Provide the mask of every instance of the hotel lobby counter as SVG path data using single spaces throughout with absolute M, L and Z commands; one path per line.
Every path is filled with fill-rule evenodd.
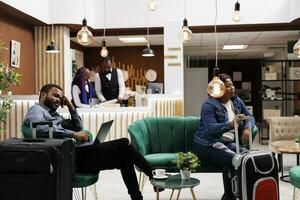
M 84 128 L 90 130 L 93 134 L 95 136 L 102 122 L 110 120 L 114 120 L 114 123 L 107 138 L 107 141 L 123 137 L 128 137 L 127 127 L 135 121 L 146 117 L 171 116 L 183 116 L 183 97 L 178 96 L 159 94 L 154 94 L 152 95 L 148 95 L 148 106 L 142 107 L 118 107 L 112 106 L 104 107 L 78 108 L 77 110 L 82 119 Z M 11 112 L 8 116 L 5 124 L 1 122 L 0 127 L 3 131 L 0 135 L 0 141 L 13 137 L 22 138 L 21 125 L 28 110 L 32 106 L 38 101 L 38 95 L 17 95 L 12 97 L 14 102 Z M 68 109 L 66 108 L 61 108 L 57 111 L 66 118 L 69 118 Z

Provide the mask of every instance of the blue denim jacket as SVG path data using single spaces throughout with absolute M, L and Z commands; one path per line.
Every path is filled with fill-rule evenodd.
M 232 122 L 228 122 L 228 117 L 226 108 L 222 104 L 219 100 L 212 98 L 208 98 L 203 104 L 201 110 L 201 117 L 198 128 L 194 136 L 194 139 L 196 143 L 207 146 L 210 146 L 217 142 L 220 142 L 222 134 L 231 130 L 230 123 Z M 237 95 L 231 98 L 233 103 L 234 109 L 235 114 L 244 114 L 247 116 L 251 115 L 251 128 L 253 129 L 255 125 L 255 121 L 254 118 L 247 109 L 244 103 Z M 247 123 L 244 128 L 248 126 Z M 240 127 L 240 131 L 242 131 L 241 129 Z

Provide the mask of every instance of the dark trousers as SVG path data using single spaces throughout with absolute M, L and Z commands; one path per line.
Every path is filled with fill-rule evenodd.
M 232 142 L 224 143 L 227 148 L 220 149 L 210 146 L 204 146 L 194 142 L 193 147 L 193 151 L 199 156 L 200 160 L 204 160 L 214 164 L 218 166 L 222 169 L 222 173 L 224 190 L 224 196 L 229 199 L 233 197 L 231 183 L 231 176 L 234 171 L 234 168 L 232 164 L 232 160 L 235 155 L 236 149 L 236 144 Z M 245 151 L 246 149 L 241 148 L 241 152 Z
M 143 156 L 137 151 L 127 138 L 120 139 L 102 143 L 96 146 L 92 147 L 80 148 L 77 150 L 76 161 L 76 165 L 79 171 L 97 171 L 109 169 L 120 169 L 125 184 L 132 199 L 139 200 L 143 199 L 140 191 L 138 185 L 136 174 L 134 168 L 134 164 L 145 173 L 150 178 L 152 178 L 152 170 L 150 166 Z

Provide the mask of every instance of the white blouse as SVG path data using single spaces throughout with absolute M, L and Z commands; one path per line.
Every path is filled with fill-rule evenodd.
M 80 89 L 77 85 L 73 85 L 72 88 L 72 92 L 73 100 L 76 106 L 80 108 L 89 108 L 90 106 L 91 105 L 85 104 L 83 104 L 80 99 L 81 90 Z M 85 86 L 86 91 L 88 92 L 89 90 L 87 83 Z

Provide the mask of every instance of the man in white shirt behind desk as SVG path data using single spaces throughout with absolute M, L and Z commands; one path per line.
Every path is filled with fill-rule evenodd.
M 101 101 L 102 102 L 108 101 L 113 99 L 117 99 L 120 103 L 124 97 L 125 93 L 125 86 L 123 74 L 121 70 L 119 69 L 113 68 L 110 57 L 107 57 L 103 59 L 102 64 L 102 68 L 103 68 L 99 73 L 95 75 L 95 89 L 97 96 Z

